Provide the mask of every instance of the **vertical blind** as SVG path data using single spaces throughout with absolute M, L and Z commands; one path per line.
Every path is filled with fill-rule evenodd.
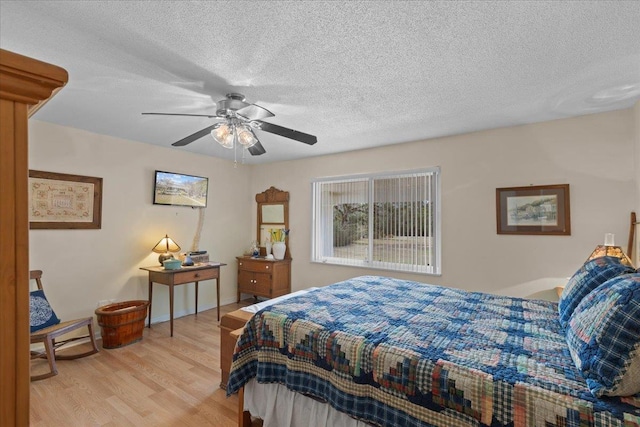
M 334 264 L 354 265 L 393 270 L 439 274 L 439 250 L 438 185 L 439 167 L 417 171 L 383 174 L 365 175 L 317 180 L 313 182 L 314 208 L 314 224 L 312 261 Z

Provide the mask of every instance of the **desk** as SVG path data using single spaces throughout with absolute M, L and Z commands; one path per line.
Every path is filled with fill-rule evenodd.
M 170 318 L 170 335 L 173 336 L 174 291 L 174 286 L 195 282 L 195 313 L 197 316 L 198 304 L 198 291 L 199 281 L 216 279 L 217 310 L 218 322 L 220 319 L 220 267 L 227 264 L 211 262 L 199 265 L 172 270 L 168 270 L 161 266 L 151 267 L 143 267 L 139 268 L 149 272 L 149 287 L 148 291 L 149 297 L 149 311 L 148 326 L 150 329 L 151 321 L 152 300 L 153 282 L 169 286 Z

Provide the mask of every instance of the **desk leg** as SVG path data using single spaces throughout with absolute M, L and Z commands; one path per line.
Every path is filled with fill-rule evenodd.
M 198 297 L 199 283 L 197 280 L 195 283 L 195 314 L 197 317 L 198 309 Z
M 216 280 L 216 284 L 217 302 L 217 320 L 220 321 L 220 284 L 221 278 L 220 273 L 218 268 L 218 276 Z
M 152 298 L 153 282 L 149 278 L 148 289 L 149 304 L 148 311 L 149 309 L 148 318 L 148 328 L 150 328 L 151 322 Z
M 170 336 L 173 337 L 173 326 L 174 306 L 174 287 L 173 285 L 169 285 L 170 291 L 169 289 L 170 295 Z

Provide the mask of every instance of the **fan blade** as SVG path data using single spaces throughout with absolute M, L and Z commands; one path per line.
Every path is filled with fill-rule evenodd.
M 248 148 L 248 151 L 254 156 L 258 156 L 263 154 L 267 152 L 266 151 L 259 141 L 256 144 Z
M 174 116 L 190 116 L 201 117 L 215 118 L 219 117 L 216 115 L 196 114 L 176 113 L 161 113 L 149 112 L 147 113 L 140 113 L 143 115 L 153 115 Z
M 301 132 L 270 123 L 266 122 L 258 121 L 252 121 L 251 124 L 256 124 L 257 128 L 267 132 L 275 134 L 307 144 L 312 145 L 317 142 L 317 137 L 312 135 Z
M 172 144 L 172 146 L 184 146 L 201 138 L 205 136 L 211 132 L 218 124 L 218 123 L 207 127 Z
M 274 114 L 268 110 L 255 104 L 250 104 L 245 107 L 241 108 L 236 111 L 236 114 L 248 120 L 259 120 L 270 117 L 274 117 Z

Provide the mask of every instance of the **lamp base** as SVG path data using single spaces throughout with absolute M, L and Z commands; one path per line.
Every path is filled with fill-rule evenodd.
M 168 259 L 172 259 L 175 257 L 170 253 L 164 253 L 166 254 L 161 254 L 158 259 L 159 259 L 160 264 L 163 265 L 164 261 Z

